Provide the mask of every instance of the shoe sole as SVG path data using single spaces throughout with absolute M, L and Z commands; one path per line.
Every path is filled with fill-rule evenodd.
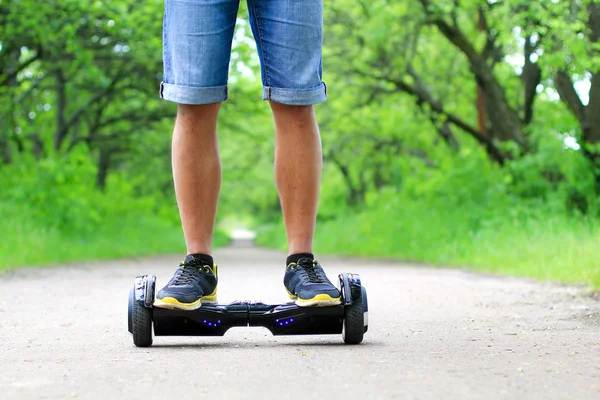
M 187 311 L 195 310 L 199 308 L 204 304 L 217 304 L 216 288 L 215 291 L 211 295 L 205 296 L 191 303 L 183 303 L 172 297 L 166 297 L 162 299 L 155 299 L 154 303 L 154 307 L 168 309 L 189 310 Z
M 336 298 L 331 297 L 327 294 L 319 294 L 314 297 L 310 299 L 303 299 L 287 291 L 290 299 L 295 300 L 295 304 L 301 307 L 323 307 L 340 305 L 342 303 L 340 297 Z

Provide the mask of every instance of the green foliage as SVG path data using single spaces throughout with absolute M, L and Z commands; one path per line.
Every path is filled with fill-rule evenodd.
M 29 1 L 0 2 L 0 185 L 2 189 L 1 206 L 5 224 L 0 266 L 54 262 L 99 257 L 111 257 L 167 251 L 183 251 L 178 214 L 174 199 L 170 162 L 170 133 L 176 106 L 162 101 L 157 96 L 162 73 L 161 47 L 162 1 L 137 2 L 104 0 L 91 4 L 70 0 L 62 0 L 42 5 Z M 249 65 L 247 44 L 240 40 L 231 59 Z M 239 157 L 239 151 L 231 156 L 234 168 L 240 169 L 251 157 Z M 248 103 L 242 95 L 236 106 L 240 116 Z M 217 231 L 214 244 L 223 244 L 225 237 Z M 225 120 L 222 125 L 231 133 L 236 127 Z M 238 77 L 239 72 L 235 67 L 231 72 L 232 81 Z M 222 210 L 233 209 L 236 205 L 225 204 Z M 244 145 L 253 146 L 252 139 Z
M 593 254 L 598 245 L 600 174 L 600 122 L 594 118 L 600 96 L 599 7 L 592 1 L 560 2 L 445 0 L 374 2 L 342 0 L 326 5 L 324 63 L 329 101 L 316 107 L 323 139 L 324 170 L 317 244 L 318 251 L 419 260 L 442 265 L 457 265 L 600 286 L 599 266 Z M 42 3 L 0 0 L 0 216 L 4 223 L 0 238 L 0 267 L 183 250 L 170 169 L 170 134 L 176 107 L 157 98 L 161 72 L 161 1 L 104 0 L 91 3 L 69 0 Z M 219 126 L 224 179 L 218 219 L 234 227 L 238 221 L 267 227 L 260 237 L 264 244 L 285 244 L 272 170 L 274 145 L 273 125 L 268 105 L 260 101 L 261 87 L 256 51 L 243 5 L 232 51 L 229 98 L 222 108 Z M 216 243 L 223 243 L 223 235 L 217 232 Z
M 597 219 L 583 216 L 579 213 L 567 215 L 561 198 L 564 189 L 557 190 L 555 196 L 546 191 L 546 200 L 536 196 L 528 198 L 515 195 L 520 189 L 504 170 L 491 166 L 482 156 L 464 154 L 459 167 L 446 166 L 435 172 L 425 182 L 418 176 L 408 179 L 402 192 L 392 188 L 368 195 L 366 204 L 358 210 L 345 210 L 336 218 L 321 222 L 317 229 L 315 250 L 320 253 L 374 257 L 386 257 L 423 262 L 443 266 L 471 267 L 482 271 L 532 277 L 544 280 L 584 283 L 600 289 L 600 263 L 597 257 L 597 250 L 600 245 L 600 224 Z M 260 227 L 258 242 L 263 245 L 285 249 L 285 237 L 283 226 L 281 222 Z M 518 170 L 527 169 L 527 162 L 513 167 Z M 572 182 L 563 184 L 569 188 Z
M 179 222 L 161 216 L 178 214 L 174 204 L 159 201 L 159 197 L 135 196 L 136 183 L 118 174 L 112 176 L 104 192 L 97 191 L 94 186 L 95 169 L 85 148 L 81 148 L 60 159 L 46 159 L 39 162 L 24 160 L 13 166 L 0 170 L 0 180 L 3 184 L 3 195 L 0 201 L 0 218 L 3 222 L 3 227 L 0 231 L 0 269 L 21 265 L 33 265 L 105 258 L 113 258 L 185 251 Z M 226 244 L 228 238 L 221 232 L 217 232 L 215 239 L 215 246 Z

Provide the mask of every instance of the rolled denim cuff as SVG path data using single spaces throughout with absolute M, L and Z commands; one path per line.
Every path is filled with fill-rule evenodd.
M 263 86 L 263 95 L 262 99 L 289 105 L 311 105 L 323 102 L 327 99 L 326 86 L 323 82 L 320 85 L 314 88 L 306 89 L 298 89 L 282 88 Z
M 204 104 L 208 104 L 220 102 L 227 100 L 228 96 L 228 90 L 227 85 L 212 87 L 192 87 L 169 84 L 162 81 L 160 88 L 160 98 L 180 104 L 188 104 L 193 105 Z

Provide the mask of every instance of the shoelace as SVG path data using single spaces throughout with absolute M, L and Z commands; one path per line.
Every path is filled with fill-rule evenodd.
M 189 284 L 193 283 L 194 279 L 199 273 L 198 267 L 200 264 L 182 262 L 180 265 L 181 268 L 178 269 L 175 275 L 173 282 L 174 285 L 182 285 Z
M 311 260 L 307 258 L 301 258 L 296 264 L 301 267 L 305 271 L 310 283 L 324 283 L 324 281 L 314 266 L 318 265 L 316 260 Z

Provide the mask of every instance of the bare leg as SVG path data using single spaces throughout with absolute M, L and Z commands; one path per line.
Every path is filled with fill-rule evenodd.
M 274 115 L 276 130 L 275 176 L 286 227 L 289 254 L 304 253 L 312 253 L 312 248 L 318 202 L 322 163 L 322 156 L 320 136 L 313 106 L 293 106 L 270 102 Z
M 203 105 L 179 105 L 173 136 L 172 147 L 172 162 L 176 196 L 187 248 L 187 254 L 201 253 L 210 255 L 212 251 L 212 243 L 216 213 L 221 181 L 221 169 L 216 131 L 217 119 L 220 103 Z

